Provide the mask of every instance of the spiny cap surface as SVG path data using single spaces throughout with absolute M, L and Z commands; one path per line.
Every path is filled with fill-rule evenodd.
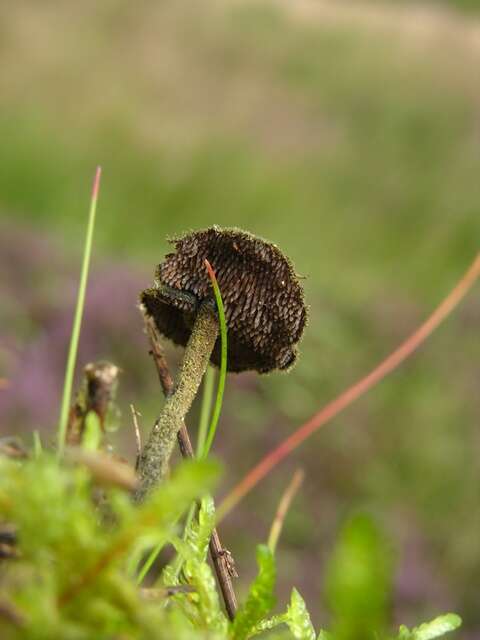
M 207 258 L 215 271 L 224 304 L 228 335 L 228 354 L 227 367 L 229 371 L 256 370 L 263 373 L 276 369 L 288 369 L 294 362 L 297 355 L 296 346 L 302 335 L 307 317 L 302 288 L 290 262 L 275 245 L 238 229 L 223 229 L 215 226 L 208 229 L 192 232 L 171 241 L 175 247 L 175 251 L 166 255 L 165 259 L 157 268 L 155 286 L 141 293 L 141 300 L 148 314 L 153 317 L 160 332 L 177 344 L 186 345 L 200 303 L 214 300 L 211 283 L 203 261 Z M 220 362 L 220 338 L 218 338 L 210 360 L 218 366 Z

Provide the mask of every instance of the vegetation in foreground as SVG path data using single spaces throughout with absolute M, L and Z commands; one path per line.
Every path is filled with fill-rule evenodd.
M 364 638 L 397 638 L 401 640 L 425 640 L 438 637 L 460 625 L 459 617 L 449 614 L 412 630 L 402 627 L 395 637 L 388 633 L 390 579 L 385 542 L 369 518 L 358 516 L 348 523 L 339 537 L 330 568 L 327 585 L 332 615 L 330 632 L 314 630 L 303 597 L 293 588 L 290 603 L 281 603 L 281 613 L 275 613 L 276 560 L 274 551 L 266 545 L 257 546 L 258 573 L 232 623 L 225 615 L 212 571 L 206 557 L 215 514 L 209 493 L 218 481 L 218 465 L 207 461 L 184 462 L 161 487 L 154 491 L 141 507 L 134 506 L 126 488 L 124 465 L 91 453 L 82 457 L 82 464 L 59 463 L 55 456 L 38 448 L 27 461 L 21 462 L 4 457 L 0 459 L 0 513 L 18 539 L 7 560 L 7 529 L 2 524 L 2 595 L 0 601 L 0 629 L 3 640 L 40 639 L 86 640 L 114 638 L 243 640 L 257 636 L 273 638 L 360 640 Z M 158 545 L 174 548 L 177 555 L 147 587 L 139 587 L 137 575 L 146 550 Z M 199 513 L 182 538 L 179 520 L 195 499 L 202 499 Z

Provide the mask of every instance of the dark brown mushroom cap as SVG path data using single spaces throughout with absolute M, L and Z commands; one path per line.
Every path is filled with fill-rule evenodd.
M 302 289 L 290 262 L 275 245 L 238 229 L 222 229 L 215 227 L 190 233 L 171 241 L 175 246 L 175 252 L 167 254 L 164 261 L 157 268 L 155 286 L 142 292 L 141 301 L 149 315 L 153 317 L 160 332 L 177 344 L 186 345 L 200 304 L 205 301 L 214 302 L 212 286 L 203 261 L 207 258 L 215 272 L 223 299 L 228 333 L 228 354 L 227 367 L 229 371 L 256 370 L 263 373 L 276 369 L 288 369 L 298 356 L 296 346 L 302 335 L 307 316 Z M 220 338 L 218 338 L 211 357 L 211 362 L 218 366 L 220 362 Z

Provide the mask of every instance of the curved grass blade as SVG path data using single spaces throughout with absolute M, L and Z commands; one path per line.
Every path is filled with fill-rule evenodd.
M 203 382 L 202 404 L 201 405 L 198 433 L 198 438 L 196 452 L 197 458 L 202 458 L 208 431 L 213 402 L 215 372 L 213 368 L 209 365 L 206 371 Z
M 202 457 L 206 457 L 210 451 L 216 432 L 222 406 L 226 378 L 227 358 L 227 329 L 223 302 L 217 280 L 213 269 L 207 259 L 205 259 L 205 264 L 212 283 L 218 311 L 220 328 L 221 348 L 221 361 L 220 372 L 215 403 L 213 413 L 204 448 L 203 447 Z

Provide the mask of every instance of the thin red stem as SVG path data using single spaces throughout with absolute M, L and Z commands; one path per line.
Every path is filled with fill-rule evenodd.
M 453 310 L 460 302 L 473 285 L 480 275 L 480 254 L 478 254 L 472 264 L 454 288 L 435 310 L 427 320 L 392 353 L 367 375 L 349 388 L 315 414 L 311 418 L 264 457 L 234 488 L 221 503 L 217 510 L 217 521 L 219 521 L 228 513 L 278 464 L 317 430 L 337 415 L 394 370 L 417 349 Z
M 212 267 L 209 261 L 205 257 L 204 262 L 205 263 L 208 273 L 208 274 L 212 282 L 216 282 L 216 277 L 215 272 Z
M 96 200 L 98 197 L 100 182 L 102 170 L 101 166 L 97 166 L 93 184 L 92 193 L 92 197 L 91 195 L 92 200 Z

